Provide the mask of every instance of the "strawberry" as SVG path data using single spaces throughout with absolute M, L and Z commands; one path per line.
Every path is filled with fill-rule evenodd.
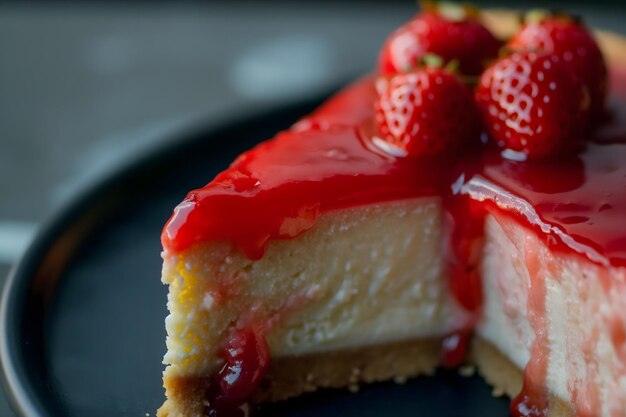
M 590 99 L 590 110 L 592 119 L 596 120 L 604 114 L 607 86 L 607 68 L 602 53 L 592 35 L 580 21 L 570 16 L 564 14 L 535 11 L 526 15 L 525 22 L 520 31 L 509 41 L 508 46 L 510 50 L 541 50 L 554 53 L 567 63 L 586 86 Z
M 479 143 L 480 129 L 477 112 L 471 91 L 455 76 L 441 68 L 425 68 L 387 78 L 379 78 L 379 95 L 375 103 L 375 114 L 379 132 L 383 139 L 400 152 L 397 153 L 415 156 L 429 156 L 456 151 L 472 143 Z
M 496 57 L 502 44 L 482 25 L 478 18 L 478 11 L 470 7 L 445 3 L 423 2 L 423 11 L 416 16 L 409 22 L 397 30 L 388 38 L 381 51 L 379 59 L 379 69 L 381 74 L 388 75 L 407 71 L 418 66 L 424 55 L 428 53 L 438 55 L 447 63 L 454 60 L 458 60 L 460 73 L 465 75 L 476 76 L 482 72 L 485 62 Z
M 577 145 L 586 127 L 588 112 L 588 102 L 581 80 L 576 77 L 567 63 L 557 55 L 552 53 L 527 51 L 512 54 L 497 61 L 484 72 L 476 89 L 475 96 L 481 111 L 486 130 L 498 146 L 523 153 L 530 157 L 544 157 Z

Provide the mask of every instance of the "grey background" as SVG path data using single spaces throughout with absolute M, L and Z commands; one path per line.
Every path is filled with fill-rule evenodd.
M 210 3 L 61 3 L 0 3 L 0 285 L 42 221 L 53 214 L 70 196 L 151 146 L 170 139 L 183 127 L 206 121 L 216 122 L 279 102 L 293 100 L 324 89 L 374 67 L 378 48 L 390 31 L 417 11 L 413 1 L 388 3 L 360 2 L 228 2 Z M 567 8 L 584 15 L 590 24 L 626 34 L 624 3 L 615 1 L 611 7 L 576 5 Z M 6 403 L 0 398 L 0 415 L 11 415 Z M 518 6 L 541 5 L 546 8 L 546 2 L 514 3 Z

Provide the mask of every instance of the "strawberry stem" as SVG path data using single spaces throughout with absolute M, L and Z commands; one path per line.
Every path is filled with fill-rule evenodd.
M 444 64 L 444 63 L 443 59 L 439 56 L 435 54 L 430 53 L 426 53 L 422 58 L 421 60 L 421 64 L 426 67 L 431 68 L 442 68 Z
M 460 66 L 460 62 L 458 59 L 454 59 L 450 61 L 444 66 L 444 70 L 450 73 L 455 74 L 458 70 Z
M 418 0 L 421 9 L 426 12 L 435 13 L 449 21 L 458 22 L 464 21 L 471 18 L 477 18 L 480 13 L 479 9 L 471 5 L 464 3 L 456 3 L 447 1 L 425 0 Z

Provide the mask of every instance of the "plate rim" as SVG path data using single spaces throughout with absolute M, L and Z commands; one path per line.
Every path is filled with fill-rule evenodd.
M 77 191 L 62 204 L 51 212 L 40 224 L 34 238 L 19 259 L 10 269 L 0 296 L 0 385 L 12 410 L 19 416 L 32 417 L 44 417 L 53 416 L 45 402 L 37 392 L 43 388 L 36 386 L 24 363 L 27 358 L 21 348 L 22 325 L 31 293 L 32 285 L 37 277 L 37 271 L 55 242 L 62 238 L 63 234 L 98 197 L 124 180 L 140 173 L 152 164 L 156 164 L 170 154 L 179 152 L 199 141 L 206 140 L 215 140 L 222 132 L 260 123 L 268 117 L 274 117 L 278 114 L 294 113 L 294 109 L 309 108 L 309 112 L 341 86 L 347 84 L 343 82 L 305 99 L 281 101 L 267 106 L 262 109 L 245 110 L 235 115 L 223 118 L 218 121 L 201 120 L 192 122 L 173 132 L 162 134 L 163 139 L 123 161 Z M 305 117 L 305 112 L 298 117 Z

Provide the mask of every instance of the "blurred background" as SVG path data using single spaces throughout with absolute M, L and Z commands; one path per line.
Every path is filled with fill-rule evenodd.
M 417 11 L 416 1 L 223 1 L 195 2 L 0 2 L 0 285 L 36 232 L 39 225 L 75 194 L 123 164 L 127 164 L 149 148 L 177 138 L 175 133 L 197 124 L 208 125 L 329 89 L 373 68 L 379 47 L 388 34 Z M 626 0 L 567 1 L 504 1 L 476 1 L 481 7 L 560 8 L 580 14 L 593 26 L 626 34 Z M 0 416 L 12 416 L 0 392 Z

